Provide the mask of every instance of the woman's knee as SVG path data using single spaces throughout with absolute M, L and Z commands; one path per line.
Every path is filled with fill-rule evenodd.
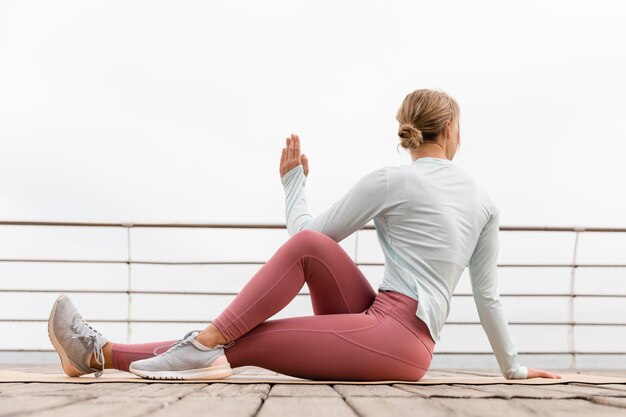
M 310 229 L 303 229 L 293 235 L 290 239 L 290 243 L 297 246 L 299 248 L 318 248 L 322 245 L 334 242 L 334 240 L 328 236 L 320 232 Z
M 328 238 L 328 236 L 318 231 L 311 229 L 301 229 L 299 232 L 295 233 L 292 237 L 292 239 L 295 239 L 296 237 L 300 239 L 308 239 L 319 240 L 319 239 L 324 237 Z

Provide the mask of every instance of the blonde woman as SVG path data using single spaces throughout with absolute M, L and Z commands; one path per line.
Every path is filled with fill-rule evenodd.
M 235 367 L 251 365 L 302 378 L 330 380 L 419 380 L 428 372 L 434 348 L 449 312 L 451 296 L 464 269 L 469 267 L 472 288 L 480 320 L 490 342 L 503 376 L 511 380 L 538 377 L 561 378 L 549 372 L 521 366 L 499 297 L 497 279 L 499 209 L 466 172 L 452 162 L 460 143 L 458 103 L 444 92 L 420 88 L 405 97 L 397 113 L 399 145 L 410 151 L 411 163 L 377 168 L 360 179 L 333 205 L 315 218 L 309 213 L 304 193 L 309 166 L 297 134 L 287 138 L 280 158 L 280 175 L 286 194 L 286 224 L 290 237 L 251 278 L 229 305 L 204 329 L 189 332 L 182 339 L 139 344 L 113 343 L 84 321 L 67 295 L 61 293 L 50 314 L 49 335 L 68 375 L 77 376 L 112 368 L 129 371 L 144 378 L 168 379 L 227 378 Z M 383 281 L 376 292 L 358 267 L 338 243 L 373 219 L 385 260 Z M 269 320 L 297 295 L 306 282 L 310 292 L 314 315 Z

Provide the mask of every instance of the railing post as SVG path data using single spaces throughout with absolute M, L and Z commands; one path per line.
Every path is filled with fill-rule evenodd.
M 130 343 L 132 334 L 131 320 L 132 286 L 132 268 L 131 264 L 132 260 L 131 249 L 131 233 L 132 223 L 123 223 L 122 225 L 126 228 L 127 246 L 127 318 L 127 322 L 126 343 Z
M 577 267 L 577 251 L 579 236 L 580 232 L 584 231 L 584 228 L 574 228 L 575 233 L 575 237 L 573 253 L 571 274 L 570 278 L 569 299 L 569 320 L 570 324 L 569 331 L 569 349 L 572 354 L 570 369 L 572 370 L 576 370 L 576 359 L 575 326 L 574 316 L 575 284 L 575 279 Z

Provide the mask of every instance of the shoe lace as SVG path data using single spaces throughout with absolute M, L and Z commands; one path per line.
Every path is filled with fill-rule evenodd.
M 162 355 L 175 350 L 179 348 L 187 345 L 191 340 L 186 340 L 189 336 L 195 332 L 202 332 L 199 330 L 192 330 L 185 335 L 182 339 L 180 339 L 172 344 L 161 345 L 156 347 L 153 351 L 154 356 Z M 163 347 L 169 347 L 169 349 L 161 354 L 157 353 L 158 348 L 159 349 Z M 223 346 L 225 349 L 233 345 L 235 342 L 234 340 Z
M 193 330 L 189 332 L 183 337 L 184 338 L 178 340 L 172 344 L 161 345 L 156 347 L 153 352 L 155 356 L 162 355 L 169 353 L 186 345 L 191 341 L 186 339 L 195 332 L 200 332 L 200 330 Z M 169 347 L 169 349 L 161 354 L 157 353 L 158 348 L 159 349 L 163 347 Z
M 98 337 L 98 335 L 103 337 L 101 333 L 96 330 L 81 318 L 78 316 L 72 324 L 72 330 L 77 334 L 72 336 L 72 338 L 78 338 L 83 341 L 92 352 L 97 364 L 101 365 L 102 369 L 98 370 L 95 374 L 96 378 L 101 376 L 105 367 L 105 360 L 103 350 L 103 345 Z

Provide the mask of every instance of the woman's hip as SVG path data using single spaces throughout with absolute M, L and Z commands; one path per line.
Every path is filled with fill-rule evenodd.
M 431 357 L 434 349 L 435 343 L 425 322 L 416 315 L 418 304 L 418 300 L 396 291 L 384 290 L 379 290 L 372 305 L 366 310 L 365 314 L 372 314 L 381 317 L 390 317 L 405 329 L 402 333 L 407 334 L 409 333 L 418 338 L 420 342 L 424 345 L 429 352 Z

